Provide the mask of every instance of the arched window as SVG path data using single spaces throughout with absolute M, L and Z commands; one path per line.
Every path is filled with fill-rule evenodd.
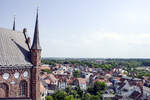
M 24 80 L 20 82 L 19 87 L 19 96 L 26 97 L 27 95 L 27 82 Z
M 3 83 L 0 83 L 0 98 L 7 97 L 8 97 L 9 92 L 9 88 L 7 84 Z

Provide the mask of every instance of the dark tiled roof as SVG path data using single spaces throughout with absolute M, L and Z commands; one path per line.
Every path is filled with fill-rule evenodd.
M 15 65 L 20 66 L 29 65 L 31 66 L 30 54 L 28 46 L 26 43 L 26 40 L 24 34 L 21 32 L 11 30 L 2 28 L 0 28 L 0 67 L 11 66 L 17 66 Z
M 48 86 L 48 90 L 56 90 L 57 88 L 57 86 L 52 84 L 49 84 Z
M 119 90 L 123 88 L 125 85 L 125 83 L 118 84 L 119 86 L 118 90 L 119 88 Z
M 134 99 L 135 100 L 140 100 L 137 98 L 139 98 L 141 94 L 137 91 L 134 91 L 129 97 Z

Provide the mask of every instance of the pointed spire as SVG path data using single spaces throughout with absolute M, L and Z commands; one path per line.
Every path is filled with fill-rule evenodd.
M 39 40 L 39 35 L 38 22 L 38 7 L 37 10 L 36 21 L 35 25 L 34 36 L 33 43 L 31 49 L 40 49 L 41 51 L 41 48 Z
M 15 14 L 14 16 L 14 20 L 13 27 L 13 31 L 15 31 Z

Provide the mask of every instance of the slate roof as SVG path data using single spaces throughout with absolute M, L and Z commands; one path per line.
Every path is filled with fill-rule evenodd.
M 141 95 L 138 91 L 134 91 L 129 97 L 134 99 L 135 100 L 139 100 Z
M 24 34 L 22 32 L 10 30 L 8 29 L 0 28 L 0 67 L 3 67 L 8 66 L 6 67 L 14 66 L 27 66 L 32 65 L 31 62 L 29 49 L 27 43 L 26 45 L 26 40 Z

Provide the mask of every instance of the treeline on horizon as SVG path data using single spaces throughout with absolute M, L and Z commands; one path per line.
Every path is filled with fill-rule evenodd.
M 93 67 L 99 67 L 99 65 L 109 64 L 113 66 L 113 67 L 120 66 L 120 65 L 126 67 L 141 67 L 150 66 L 150 59 L 129 59 L 119 58 L 121 59 L 117 58 L 111 58 L 105 59 L 95 58 L 91 59 L 93 58 L 42 58 L 42 63 L 45 64 L 53 65 L 57 63 L 58 64 L 72 64 L 84 66 Z

